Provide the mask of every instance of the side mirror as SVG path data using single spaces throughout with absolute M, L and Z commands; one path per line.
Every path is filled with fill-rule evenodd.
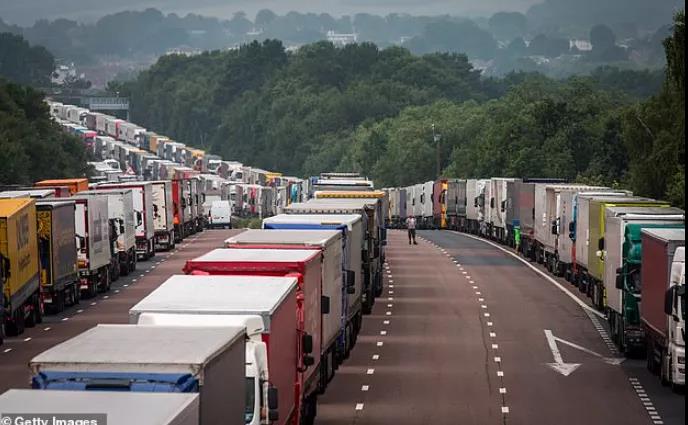
M 139 226 L 143 224 L 143 217 L 142 212 L 138 211 L 137 210 L 136 215 L 137 226 Z
M 275 411 L 275 414 L 279 406 L 278 399 L 278 389 L 272 386 L 267 389 L 267 406 L 270 411 Z
M 573 221 L 569 223 L 568 228 L 568 229 L 570 233 L 574 233 L 575 231 L 575 224 Z
M 676 287 L 672 287 L 667 290 L 665 294 L 664 307 L 664 313 L 667 315 L 672 315 L 673 313 L 673 309 L 675 292 L 674 288 Z
M 302 342 L 303 352 L 307 354 L 309 354 L 313 352 L 313 339 L 311 335 L 305 334 L 302 337 Z
M 506 210 L 506 201 L 502 201 L 501 206 L 501 212 L 505 212 Z
M 605 247 L 605 241 L 604 237 L 603 237 L 598 240 L 598 250 L 600 251 L 604 251 Z
M 495 199 L 493 198 L 491 198 L 490 203 L 490 208 L 495 208 Z
M 330 297 L 326 296 L 321 296 L 321 314 L 329 314 L 330 312 Z
M 345 270 L 344 273 L 345 286 L 348 288 L 355 288 L 355 272 L 352 270 Z
M 474 198 L 474 207 L 478 208 L 476 207 L 480 206 L 478 204 L 478 198 Z

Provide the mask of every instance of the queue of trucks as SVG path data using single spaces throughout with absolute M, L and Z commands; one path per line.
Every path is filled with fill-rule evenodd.
M 685 385 L 685 293 L 684 278 L 685 212 L 663 201 L 635 196 L 629 191 L 566 182 L 559 179 L 492 178 L 488 179 L 442 179 L 401 188 L 383 189 L 389 200 L 385 221 L 389 227 L 402 228 L 409 215 L 415 217 L 419 229 L 447 229 L 474 234 L 514 248 L 527 259 L 544 265 L 553 275 L 564 278 L 589 297 L 592 306 L 605 313 L 609 323 L 612 338 L 622 353 L 631 356 L 647 356 L 648 369 L 661 375 L 662 381 L 675 386 Z
M 355 345 L 365 314 L 370 312 L 375 298 L 381 291 L 386 236 L 383 213 L 387 203 L 383 192 L 372 190 L 372 182 L 361 178 L 367 188 L 359 192 L 345 184 L 337 188 L 339 176 L 325 176 L 328 190 L 313 190 L 313 199 L 295 204 L 283 214 L 263 219 L 263 229 L 249 230 L 225 240 L 224 246 L 187 261 L 180 275 L 173 275 L 129 310 L 129 325 L 99 325 L 32 358 L 30 365 L 34 392 L 11 390 L 0 397 L 0 407 L 12 402 L 22 405 L 43 401 L 75 406 L 78 400 L 96 400 L 104 392 L 113 393 L 115 402 L 133 405 L 151 399 L 151 417 L 177 403 L 184 412 L 183 418 L 172 415 L 174 423 L 213 425 L 218 424 L 313 424 L 317 414 L 317 401 Z M 104 190 L 103 186 L 62 198 L 49 198 L 51 203 L 67 205 L 77 255 L 84 246 L 88 255 L 95 250 L 89 239 L 103 240 L 100 271 L 108 273 L 112 252 L 108 241 L 119 242 L 117 231 L 108 239 L 108 224 L 132 236 L 134 224 L 139 224 L 137 207 L 132 200 L 131 185 L 141 182 L 126 182 Z M 28 190 L 24 198 L 11 198 L 0 202 L 22 200 L 30 224 L 33 200 Z M 130 217 L 108 210 L 110 203 L 122 204 L 128 198 Z M 78 225 L 80 217 L 89 217 L 85 239 Z M 161 401 L 156 403 L 152 394 L 141 394 L 141 400 L 121 393 L 157 393 Z M 89 256 L 77 265 L 94 263 L 97 257 Z M 190 397 L 164 397 L 163 394 L 182 393 Z M 114 251 L 118 256 L 132 249 Z M 113 416 L 127 418 L 124 412 Z M 118 267 L 130 264 L 117 261 Z

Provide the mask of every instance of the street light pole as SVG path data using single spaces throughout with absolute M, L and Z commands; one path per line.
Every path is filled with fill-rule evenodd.
M 436 132 L 436 127 L 434 123 L 431 125 L 433 136 L 433 140 L 436 146 L 436 176 L 438 180 L 441 176 L 441 135 Z

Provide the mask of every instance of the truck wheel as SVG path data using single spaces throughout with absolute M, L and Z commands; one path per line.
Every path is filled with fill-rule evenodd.
M 647 368 L 651 373 L 656 375 L 658 373 L 657 368 L 657 364 L 655 360 L 654 351 L 654 345 L 652 342 L 648 342 L 647 345 L 647 351 L 646 358 Z
M 27 327 L 33 327 L 43 322 L 43 317 L 44 307 L 40 295 L 36 295 L 33 303 L 31 312 L 27 323 Z
M 20 308 L 15 311 L 13 315 L 12 320 L 5 323 L 5 334 L 10 337 L 17 336 L 23 333 L 24 329 L 25 319 L 23 310 L 24 309 Z

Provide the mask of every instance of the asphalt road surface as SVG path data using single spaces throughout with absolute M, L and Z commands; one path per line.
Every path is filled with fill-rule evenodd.
M 161 252 L 148 261 L 139 262 L 135 272 L 114 282 L 109 292 L 103 293 L 92 299 L 82 299 L 79 305 L 71 307 L 59 315 L 45 316 L 43 323 L 25 331 L 21 336 L 14 338 L 6 338 L 4 343 L 0 348 L 0 393 L 12 388 L 30 388 L 30 371 L 27 364 L 35 355 L 84 331 L 100 323 L 128 323 L 128 310 L 162 283 L 172 274 L 181 274 L 185 261 L 222 246 L 223 241 L 242 230 L 207 230 L 186 239 L 176 246 L 176 250 L 169 252 Z
M 425 424 L 622 425 L 685 424 L 685 397 L 660 386 L 658 378 L 650 375 L 640 360 L 622 360 L 610 342 L 604 318 L 587 306 L 587 302 L 566 281 L 546 278 L 517 258 L 485 242 L 452 232 L 419 232 L 419 246 L 409 246 L 404 232 L 390 230 L 384 295 L 376 303 L 373 314 L 365 317 L 361 335 L 348 361 L 342 366 L 319 402 L 317 423 L 323 425 L 358 424 Z

